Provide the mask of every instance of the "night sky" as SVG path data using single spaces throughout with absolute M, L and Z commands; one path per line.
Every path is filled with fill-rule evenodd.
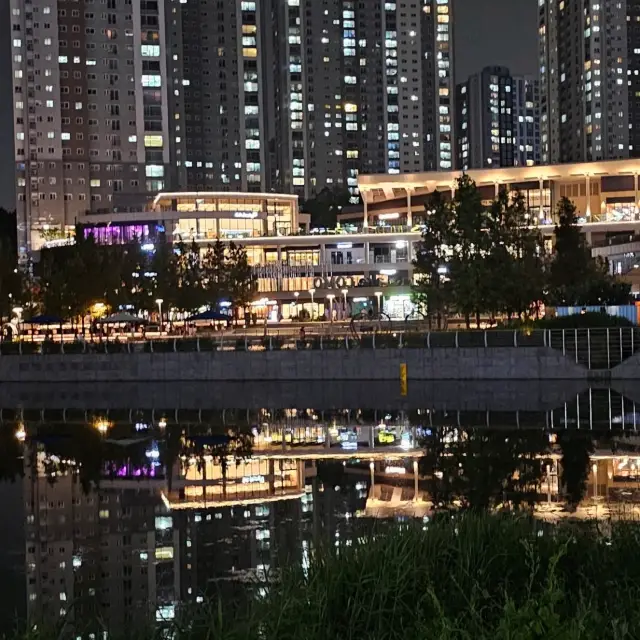
M 456 42 L 456 73 L 458 82 L 487 65 L 507 65 L 514 74 L 535 73 L 537 65 L 537 0 L 456 0 L 455 10 Z M 9 0 L 0 0 L 0 206 L 14 207 L 12 104 Z

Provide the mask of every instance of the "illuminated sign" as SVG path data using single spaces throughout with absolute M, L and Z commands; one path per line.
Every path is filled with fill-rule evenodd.
M 406 470 L 404 467 L 394 466 L 387 466 L 385 469 L 385 474 L 394 475 L 402 475 L 406 474 Z
M 258 217 L 258 212 L 256 211 L 235 211 L 234 214 L 233 218 L 248 219 L 254 219 Z
M 242 477 L 242 483 L 245 484 L 260 483 L 264 483 L 265 481 L 265 477 L 261 475 L 254 475 L 250 476 L 246 476 Z
M 360 278 L 354 278 L 350 276 L 335 276 L 331 277 L 318 277 L 314 278 L 314 289 L 341 289 L 354 287 L 358 286 Z

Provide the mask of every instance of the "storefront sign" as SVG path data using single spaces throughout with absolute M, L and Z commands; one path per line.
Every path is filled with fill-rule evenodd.
M 259 216 L 257 211 L 235 211 L 234 214 L 233 218 L 250 219 L 255 219 Z
M 334 276 L 330 277 L 318 277 L 314 278 L 314 288 L 319 289 L 339 289 L 350 288 L 358 286 L 359 280 L 362 278 L 355 278 L 351 276 Z
M 243 476 L 242 479 L 242 484 L 264 483 L 266 478 L 262 475 L 253 475 L 251 476 Z

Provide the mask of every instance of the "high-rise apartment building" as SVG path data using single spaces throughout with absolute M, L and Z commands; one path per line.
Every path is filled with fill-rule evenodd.
M 591 161 L 626 158 L 634 151 L 630 136 L 630 100 L 629 51 L 640 50 L 640 42 L 632 42 L 638 36 L 637 27 L 628 28 L 628 19 L 639 14 L 635 0 L 619 0 L 608 2 L 597 0 L 539 0 L 539 55 L 541 87 L 541 111 L 542 163 Z
M 51 236 L 71 230 L 79 214 L 140 209 L 153 193 L 163 190 L 263 192 L 277 189 L 310 198 L 325 188 L 349 191 L 354 202 L 358 200 L 357 174 L 452 169 L 454 157 L 453 0 L 199 0 L 11 0 L 17 195 L 20 254 L 25 257 Z
M 540 84 L 538 79 L 530 76 L 513 76 L 514 104 L 514 166 L 529 166 L 541 164 L 540 107 Z
M 206 0 L 202 2 L 177 2 L 165 0 L 171 12 L 167 27 L 167 51 L 169 55 L 169 69 L 171 125 L 172 188 L 195 190 L 265 191 L 272 186 L 268 167 L 269 157 L 269 141 L 274 135 L 266 130 L 270 124 L 268 114 L 273 84 L 267 76 L 272 52 L 271 36 L 263 32 L 273 27 L 268 21 L 268 0 Z
M 324 188 L 348 189 L 354 199 L 358 199 L 357 178 L 358 173 L 388 172 L 394 173 L 453 168 L 454 69 L 453 44 L 452 0 L 396 1 L 373 0 L 367 3 L 351 0 L 332 2 L 272 0 L 272 23 L 278 25 L 276 36 L 276 88 L 278 187 L 307 199 Z
M 11 0 L 13 79 L 19 251 L 24 257 L 47 230 L 70 228 L 80 213 L 107 211 L 139 204 L 148 194 L 164 188 L 166 172 L 170 166 L 164 4 L 161 0 L 107 0 L 101 2 L 62 0 Z
M 629 157 L 640 157 L 640 0 L 626 0 L 627 16 L 627 64 L 628 86 L 628 108 L 629 130 Z
M 538 108 L 538 82 L 532 78 L 513 76 L 506 67 L 487 67 L 456 87 L 457 166 L 463 170 L 483 168 L 521 166 L 529 166 L 539 162 L 539 128 L 537 120 Z

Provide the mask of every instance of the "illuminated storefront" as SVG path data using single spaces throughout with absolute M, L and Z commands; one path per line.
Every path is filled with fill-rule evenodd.
M 210 456 L 205 456 L 203 460 L 197 461 L 193 459 L 189 461 L 184 472 L 173 481 L 171 501 L 173 505 L 199 503 L 240 503 L 244 501 L 255 501 L 288 496 L 299 496 L 304 490 L 304 461 L 286 458 L 253 458 L 230 462 L 224 470 L 222 464 Z
M 159 212 L 171 211 L 181 214 L 176 221 L 173 233 L 185 239 L 204 239 L 208 240 L 290 235 L 298 230 L 298 206 L 297 197 L 277 194 L 179 193 L 159 193 L 154 200 L 152 210 Z

